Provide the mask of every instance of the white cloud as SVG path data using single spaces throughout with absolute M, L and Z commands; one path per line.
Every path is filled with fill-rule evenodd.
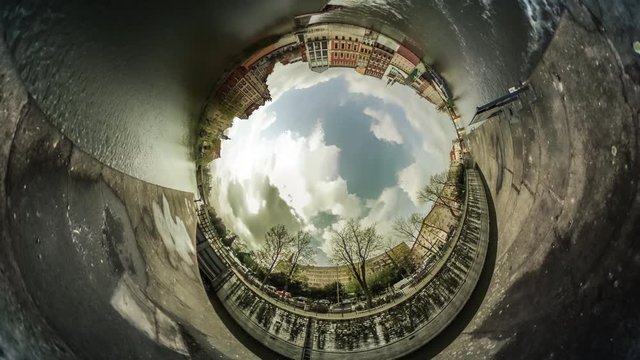
M 242 200 L 249 213 L 256 214 L 264 210 L 268 204 L 262 199 L 264 183 L 255 179 L 265 179 L 277 189 L 282 199 L 299 219 L 302 225 L 308 224 L 313 217 L 323 211 L 342 217 L 355 217 L 360 215 L 361 210 L 360 201 L 357 196 L 348 193 L 346 182 L 338 173 L 337 165 L 340 149 L 333 145 L 325 145 L 323 128 L 318 123 L 308 138 L 287 131 L 272 140 L 260 135 L 273 121 L 273 116 L 266 107 L 256 111 L 250 121 L 237 121 L 229 133 L 232 140 L 224 142 L 220 159 L 216 160 L 213 167 L 214 176 L 217 180 L 217 196 L 214 200 L 223 218 L 232 223 L 231 227 L 240 234 L 249 237 L 251 242 L 258 244 L 260 239 L 251 239 L 252 235 L 241 219 L 234 219 L 228 197 L 229 183 L 240 183 L 243 189 Z
M 407 194 L 412 201 L 416 204 L 418 203 L 417 194 L 426 181 L 429 177 L 429 170 L 424 166 L 420 166 L 421 163 L 415 162 L 410 165 L 399 172 L 398 177 L 398 184 Z
M 413 146 L 411 151 L 415 161 L 408 167 L 398 173 L 398 184 L 407 194 L 414 204 L 418 206 L 416 194 L 420 187 L 428 181 L 429 176 L 444 169 L 448 166 L 448 157 L 451 146 L 451 141 L 454 137 L 453 125 L 447 116 L 437 111 L 433 105 L 417 95 L 413 89 L 407 86 L 397 85 L 386 87 L 384 82 L 370 77 L 347 73 L 345 77 L 348 82 L 349 92 L 365 95 L 373 96 L 388 104 L 402 108 L 413 132 L 420 140 L 417 146 Z
M 398 106 L 402 108 L 413 130 L 423 137 L 422 147 L 425 152 L 433 156 L 441 156 L 446 158 L 450 145 L 450 141 L 454 138 L 453 126 L 450 119 L 445 115 L 437 111 L 434 106 L 416 94 L 412 88 L 406 86 L 398 85 L 387 87 L 384 82 L 374 78 L 360 75 L 354 72 L 344 74 L 348 84 L 349 92 L 372 96 L 381 100 L 385 103 Z
M 392 186 L 384 189 L 376 201 L 370 201 L 367 205 L 370 211 L 363 221 L 368 224 L 377 224 L 378 231 L 386 238 L 395 239 L 396 237 L 392 229 L 394 219 L 401 216 L 407 216 L 414 212 L 425 212 L 424 207 L 416 207 L 407 196 L 403 190 L 398 186 Z
M 321 239 L 322 242 L 320 248 L 318 249 L 325 253 L 328 258 L 331 258 L 333 254 L 333 250 L 331 244 L 331 239 L 332 233 L 330 229 L 327 229 L 322 232 Z
M 285 65 L 277 63 L 272 74 L 268 77 L 267 82 L 272 98 L 272 102 L 276 102 L 281 95 L 289 90 L 309 88 L 316 85 L 340 76 L 341 72 L 336 69 L 329 69 L 320 74 L 310 70 L 307 63 L 301 62 Z
M 363 110 L 364 114 L 370 117 L 374 120 L 371 125 L 370 130 L 378 139 L 392 143 L 403 144 L 403 139 L 395 125 L 394 120 L 389 114 L 383 111 L 373 109 L 368 107 Z
M 339 230 L 346 224 L 347 220 L 343 218 L 326 228 L 322 231 L 320 236 L 321 244 L 319 250 L 325 253 L 328 258 L 331 258 L 333 254 L 333 250 L 331 242 L 332 235 L 334 230 Z
M 367 214 L 361 221 L 366 225 L 376 224 L 377 231 L 385 238 L 385 242 L 396 243 L 404 240 L 396 236 L 393 230 L 393 222 L 395 218 L 407 216 L 414 212 L 419 212 L 426 213 L 426 208 L 414 206 L 403 190 L 398 186 L 386 187 L 377 199 L 365 201 L 364 207 Z M 319 249 L 329 256 L 333 253 L 330 240 L 332 235 L 332 230 L 338 230 L 346 223 L 346 219 L 342 219 L 334 224 L 329 228 L 323 230 L 321 237 L 322 243 Z
M 268 222 L 280 221 L 279 217 L 293 218 L 302 228 L 316 234 L 321 243 L 318 249 L 330 256 L 330 229 L 340 227 L 346 218 L 363 217 L 366 223 L 376 223 L 382 235 L 391 236 L 392 219 L 425 209 L 417 203 L 416 193 L 432 174 L 446 168 L 453 134 L 451 122 L 411 89 L 400 85 L 386 87 L 384 81 L 361 75 L 351 70 L 330 69 L 321 75 L 310 71 L 304 62 L 285 66 L 277 65 L 268 82 L 274 101 L 255 111 L 250 120 L 236 120 L 228 133 L 232 140 L 223 142 L 221 159 L 216 160 L 213 170 L 216 180 L 214 205 L 229 227 L 249 242 L 254 248 L 260 245 L 262 239 L 254 238 L 255 218 L 248 220 L 234 217 L 233 205 L 230 201 L 230 184 L 236 184 L 235 201 L 241 201 L 244 213 L 260 217 L 273 212 L 265 197 L 265 184 L 277 189 L 276 196 L 286 203 L 284 212 L 279 208 L 279 215 L 270 216 Z M 348 191 L 347 184 L 338 171 L 340 149 L 334 145 L 327 145 L 321 123 L 318 119 L 310 135 L 304 136 L 286 131 L 273 138 L 265 137 L 264 132 L 278 120 L 269 108 L 287 90 L 307 88 L 339 76 L 345 78 L 349 93 L 376 97 L 385 106 L 397 106 L 403 109 L 406 119 L 394 119 L 389 111 L 378 105 L 365 108 L 364 114 L 372 118 L 370 130 L 378 139 L 402 145 L 409 150 L 415 162 L 398 172 L 397 183 L 384 189 L 377 199 L 364 201 Z M 326 228 L 317 228 L 310 221 L 321 212 L 337 215 L 340 220 Z M 344 102 L 345 94 L 336 94 Z

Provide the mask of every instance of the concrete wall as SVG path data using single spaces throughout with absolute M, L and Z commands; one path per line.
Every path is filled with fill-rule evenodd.
M 148 359 L 214 358 L 234 357 L 256 359 L 259 345 L 250 352 L 224 324 L 209 302 L 200 280 L 194 253 L 195 216 L 192 208 L 193 194 L 152 184 L 143 180 L 182 189 L 192 189 L 194 175 L 190 152 L 190 131 L 214 82 L 231 58 L 259 34 L 281 31 L 273 26 L 282 17 L 290 28 L 290 15 L 318 8 L 322 3 L 258 2 L 242 5 L 199 0 L 179 4 L 169 1 L 110 3 L 74 1 L 57 4 L 8 0 L 0 4 L 0 358 L 56 359 L 60 358 L 119 359 L 131 358 Z M 224 38 L 230 41 L 219 41 L 218 34 L 234 27 Z M 272 10 L 265 16 L 264 5 Z
M 467 137 L 473 155 L 487 180 L 497 214 L 497 262 L 488 291 L 477 315 L 457 338 L 438 358 L 446 359 L 481 358 L 637 358 L 640 354 L 637 340 L 640 333 L 640 319 L 636 310 L 640 295 L 637 283 L 640 273 L 640 202 L 638 190 L 638 116 L 640 96 L 638 85 L 626 72 L 611 41 L 591 23 L 589 13 L 582 12 L 565 17 L 543 58 L 529 80 L 533 89 L 514 107 L 514 112 L 485 122 Z
M 0 3 L 0 22 L 5 31 L 3 38 L 7 43 L 27 90 L 52 123 L 78 147 L 105 164 L 142 180 L 184 191 L 195 191 L 195 169 L 191 156 L 193 143 L 192 132 L 209 93 L 225 69 L 244 48 L 263 36 L 285 32 L 293 26 L 293 15 L 319 10 L 325 1 L 301 1 L 277 0 L 236 3 L 206 0 L 187 0 L 179 3 L 169 0 L 150 0 L 113 2 L 73 0 L 57 3 L 6 0 Z
M 150 184 L 122 173 L 100 163 L 79 149 L 53 126 L 26 92 L 0 43 L 2 93 L 0 107 L 3 112 L 0 155 L 0 220 L 2 235 L 0 239 L 0 357 L 17 358 L 76 358 L 106 359 L 123 358 L 156 359 L 183 359 L 198 351 L 213 356 L 241 356 L 248 359 L 258 358 L 233 336 L 213 309 L 204 291 L 198 270 L 195 249 L 196 214 L 193 194 Z
M 188 246 L 172 247 L 167 235 L 179 228 L 176 212 L 192 237 L 187 211 L 190 195 L 152 186 L 102 165 L 116 165 L 118 147 L 135 148 L 144 141 L 146 151 L 134 152 L 120 171 L 160 161 L 162 141 L 143 131 L 110 138 L 107 146 L 93 149 L 80 144 L 103 143 L 105 121 L 124 132 L 145 112 L 143 129 L 162 135 L 173 118 L 183 124 L 198 113 L 209 86 L 228 58 L 270 23 L 261 6 L 251 6 L 251 20 L 232 23 L 248 10 L 230 2 L 226 11 L 198 11 L 198 20 L 178 29 L 166 26 L 169 17 L 189 18 L 189 12 L 173 12 L 175 6 L 155 2 L 140 6 L 106 7 L 98 2 L 72 1 L 61 3 L 22 2 L 4 1 L 2 6 L 3 39 L 11 39 L 12 55 L 0 44 L 0 358 L 183 358 L 180 337 L 192 357 L 222 354 L 206 351 L 216 347 L 240 358 L 258 357 L 244 349 L 224 327 L 206 327 L 216 316 L 201 303 L 193 309 L 191 296 L 204 299 L 188 265 Z M 497 265 L 488 295 L 475 318 L 440 358 L 640 358 L 637 280 L 640 266 L 638 178 L 638 87 L 640 68 L 631 44 L 637 40 L 638 28 L 609 26 L 621 19 L 637 19 L 637 7 L 585 0 L 590 10 L 579 6 L 571 10 L 576 23 L 563 23 L 552 46 L 531 79 L 540 99 L 515 116 L 487 123 L 470 138 L 472 149 L 489 183 L 496 204 L 499 236 Z M 225 30 L 237 36 L 236 48 L 224 48 L 209 38 Z M 146 179 L 169 184 L 161 167 Z M 269 6 L 270 15 L 287 13 L 287 6 Z M 66 130 L 73 142 L 48 125 L 49 120 Z M 77 92 L 76 79 L 84 80 L 90 91 Z M 107 32 L 112 19 L 118 19 L 118 32 Z M 173 296 L 173 285 L 185 291 L 186 298 Z M 136 319 L 125 304 L 141 308 Z M 154 68 L 147 67 L 149 58 L 160 59 Z M 131 88 L 145 99 L 127 97 Z M 147 263 L 161 274 L 146 274 Z M 185 334 L 200 340 L 197 349 Z M 66 56 L 53 56 L 62 49 Z M 183 325 L 177 335 L 175 324 Z
M 20 275 L 20 271 L 13 259 L 9 230 L 10 217 L 8 213 L 6 197 L 6 188 L 3 184 L 0 189 L 0 238 L 0 319 L 0 354 L 9 358 L 15 358 L 22 356 L 29 358 L 72 358 L 70 350 L 38 313 L 36 306 L 30 297 Z M 0 184 L 6 183 L 6 172 L 15 131 L 27 102 L 28 96 L 7 53 L 4 43 L 0 42 L 0 88 L 2 92 L 0 99 L 0 154 Z
M 222 285 L 217 294 L 225 308 L 236 322 L 250 335 L 264 345 L 283 356 L 294 359 L 299 358 L 304 344 L 305 330 L 307 319 L 292 314 L 271 304 L 264 303 L 260 303 L 260 308 L 255 308 L 255 302 L 250 299 L 255 297 L 252 291 L 248 289 L 240 279 L 234 274 Z M 291 328 L 290 323 L 286 322 L 284 318 L 287 314 L 292 318 L 300 325 L 304 324 L 297 337 L 292 341 L 288 339 Z M 249 303 L 254 304 L 248 309 L 240 307 L 241 299 L 247 299 Z M 261 318 L 263 312 L 270 313 L 269 322 L 262 322 Z M 276 319 L 282 326 L 276 326 Z M 274 330 L 278 327 L 278 331 Z
M 259 341 L 280 354 L 292 358 L 298 357 L 307 339 L 311 358 L 328 360 L 341 359 L 347 356 L 359 359 L 390 359 L 400 357 L 418 349 L 445 329 L 464 307 L 475 288 L 487 254 L 490 227 L 487 197 L 480 175 L 474 170 L 468 170 L 467 175 L 467 187 L 465 204 L 456 233 L 432 271 L 416 286 L 417 292 L 389 308 L 385 308 L 372 314 L 347 314 L 343 317 L 331 317 L 326 314 L 295 313 L 269 301 L 248 286 L 235 275 L 225 282 L 218 291 L 217 295 L 234 320 L 248 333 Z M 305 338 L 305 330 L 311 317 L 309 336 Z

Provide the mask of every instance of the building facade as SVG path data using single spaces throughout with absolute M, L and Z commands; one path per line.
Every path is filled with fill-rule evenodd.
M 339 35 L 335 35 L 330 41 L 330 52 L 329 65 L 332 67 L 346 67 L 355 68 L 358 64 L 358 60 L 361 43 L 358 38 L 355 38 L 351 36 Z
M 353 276 L 351 271 L 348 266 L 344 265 L 336 266 L 314 266 L 308 265 L 299 267 L 300 274 L 306 279 L 309 287 L 320 288 L 338 282 L 344 285 L 353 280 Z M 387 250 L 380 254 L 367 260 L 366 266 L 367 276 L 375 273 L 392 266 L 397 266 L 403 268 L 410 266 L 408 262 L 409 261 L 410 247 L 404 242 L 402 242 L 391 249 Z
M 371 53 L 365 72 L 365 74 L 373 77 L 381 79 L 385 73 L 389 65 L 394 54 L 392 49 L 386 46 L 379 43 L 376 43 L 373 47 Z
M 310 70 L 321 73 L 328 69 L 329 65 L 329 49 L 327 25 L 323 25 L 319 26 L 312 26 L 306 29 L 303 35 L 306 57 Z
M 403 71 L 408 74 L 412 73 L 417 65 L 421 62 L 419 58 L 404 46 L 400 45 L 398 49 L 393 56 L 391 60 L 391 65 L 395 66 Z
M 376 42 L 378 37 L 378 33 L 372 30 L 366 29 L 363 35 L 363 39 L 360 48 L 358 58 L 358 63 L 357 67 L 359 68 L 366 69 L 370 58 L 373 47 Z M 361 74 L 364 74 L 365 70 L 362 70 Z

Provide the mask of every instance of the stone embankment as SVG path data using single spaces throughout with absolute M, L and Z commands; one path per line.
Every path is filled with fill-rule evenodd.
M 478 171 L 467 170 L 466 198 L 460 225 L 454 237 L 444 251 L 445 257 L 434 268 L 424 281 L 419 283 L 420 289 L 407 299 L 401 299 L 392 306 L 373 313 L 351 314 L 343 319 L 336 316 L 291 311 L 268 298 L 235 275 L 225 282 L 218 291 L 218 296 L 233 318 L 251 335 L 270 348 L 287 357 L 296 358 L 301 354 L 304 347 L 312 359 L 339 359 L 349 355 L 362 359 L 397 358 L 422 346 L 439 333 L 455 318 L 472 294 L 483 267 L 489 239 L 489 210 L 484 186 Z

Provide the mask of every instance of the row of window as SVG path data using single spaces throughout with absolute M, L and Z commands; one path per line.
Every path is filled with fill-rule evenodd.
M 333 44 L 334 46 L 332 47 L 336 50 L 340 47 L 341 50 L 345 50 L 345 43 L 342 43 L 340 44 L 336 42 L 334 42 Z M 346 47 L 346 50 L 352 50 L 352 44 L 350 43 L 348 43 Z M 358 51 L 358 45 L 354 44 L 353 45 L 353 51 Z
M 353 41 L 354 41 L 354 40 L 352 40 L 352 37 L 348 37 L 348 41 Z M 342 35 L 341 40 L 346 40 L 344 35 L 343 37 Z M 337 36 L 335 36 L 335 40 L 339 40 L 339 37 Z M 355 42 L 358 42 L 359 40 L 360 39 L 356 38 L 355 39 Z
M 311 51 L 309 52 L 309 56 L 311 60 L 318 59 L 322 58 L 322 57 L 326 58 L 328 57 L 328 53 L 326 50 L 320 51 L 321 50 L 317 50 L 315 51 Z
M 332 56 L 333 59 L 350 59 L 354 60 L 357 58 L 355 53 L 346 53 L 339 52 L 341 53 L 333 53 Z
M 312 43 L 308 43 L 307 46 L 309 49 L 310 50 L 314 50 L 319 49 L 326 50 L 327 48 L 327 43 L 325 42 L 310 42 Z
M 387 59 L 391 59 L 393 57 L 390 55 L 385 53 L 375 52 L 370 56 L 375 57 L 383 58 Z

